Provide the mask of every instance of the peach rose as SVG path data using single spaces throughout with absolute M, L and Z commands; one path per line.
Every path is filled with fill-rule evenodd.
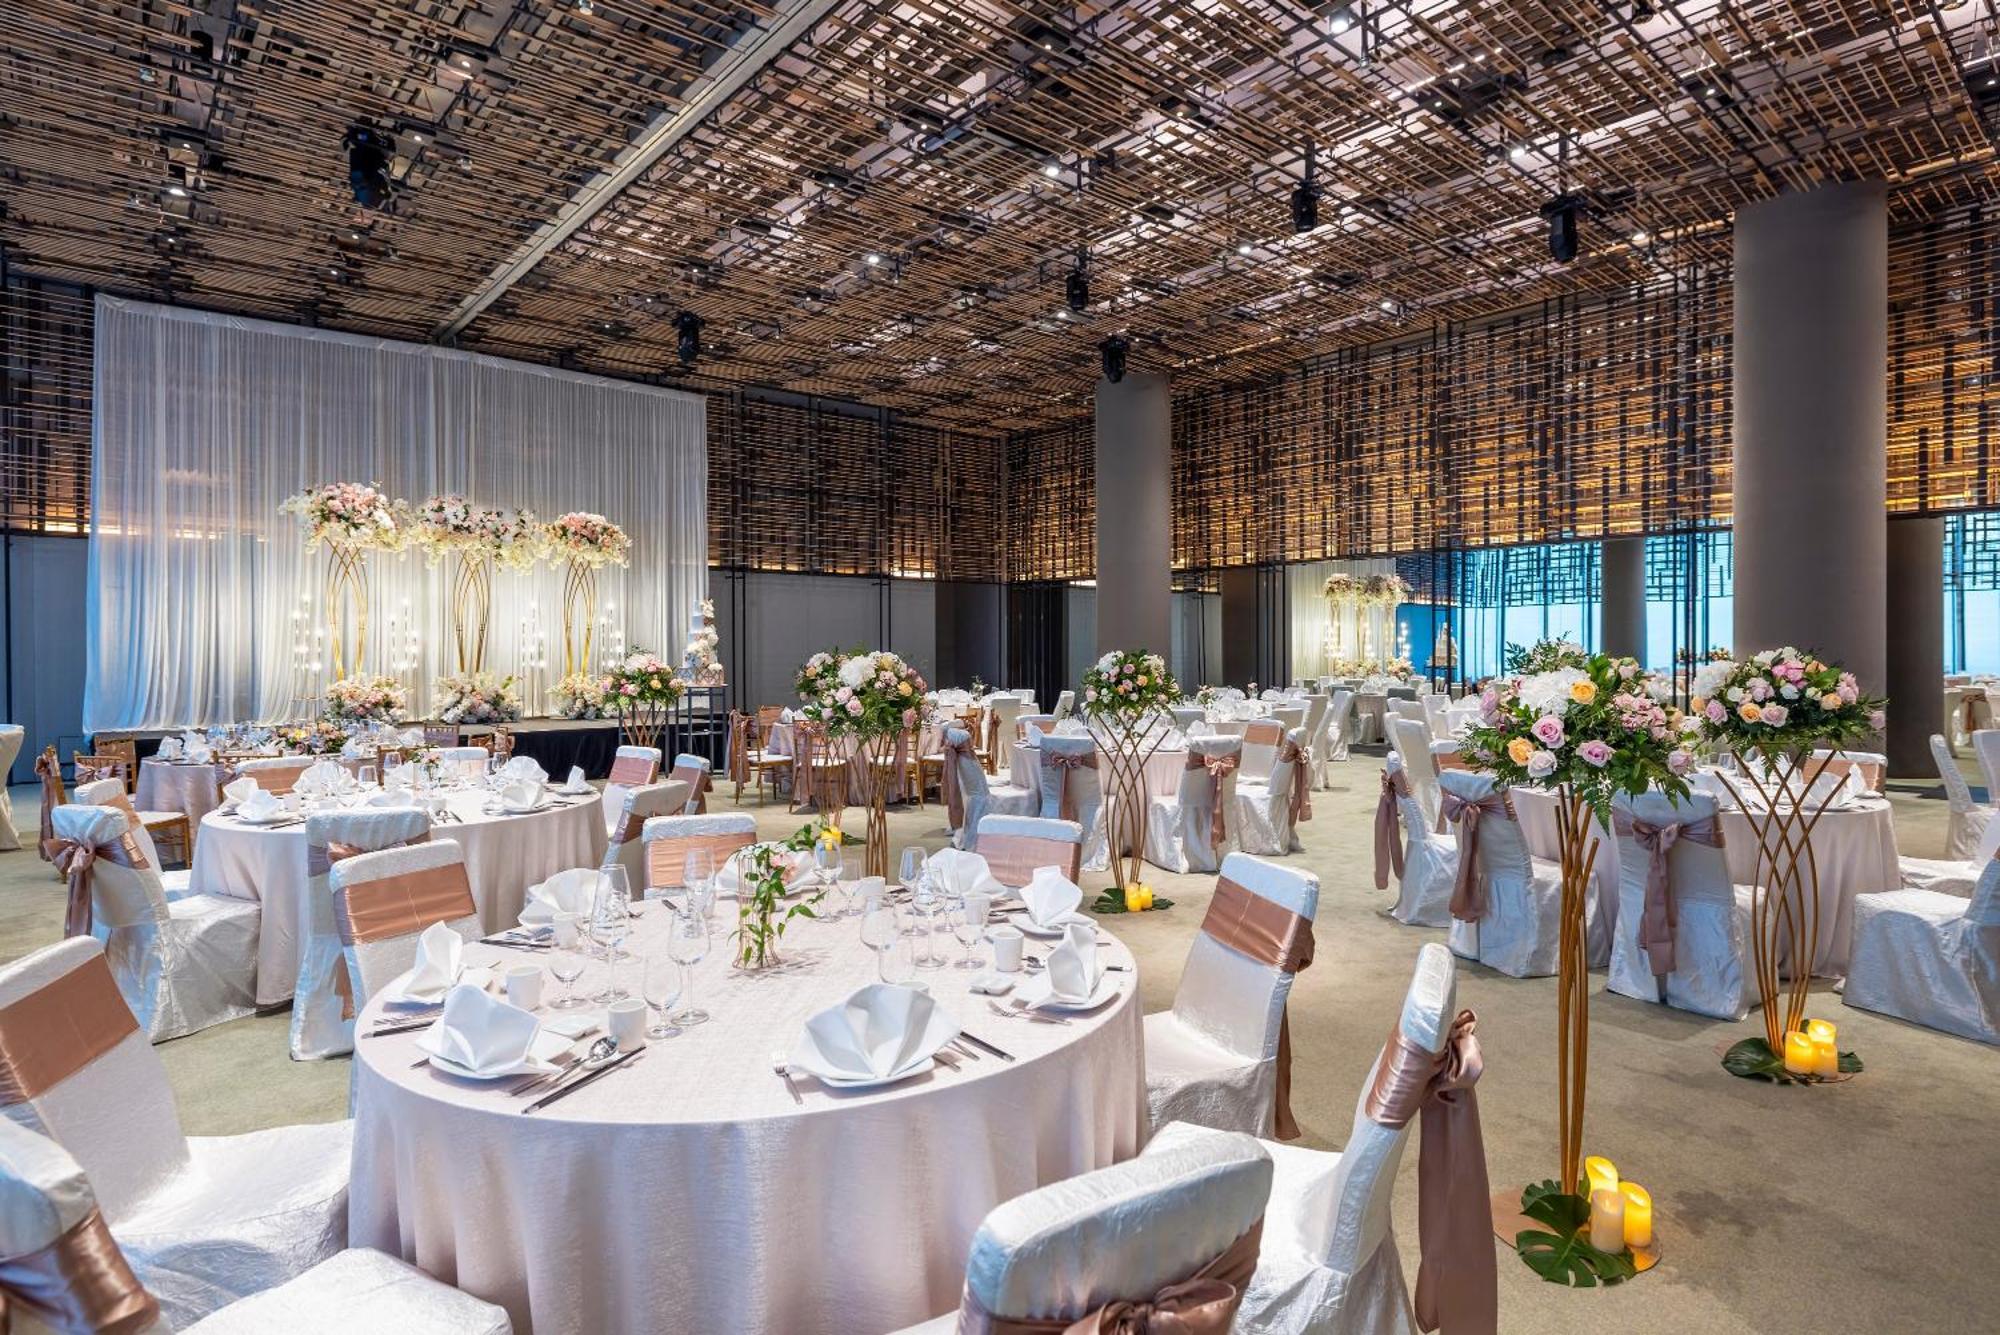
M 1518 737 L 1508 742 L 1507 751 L 1509 756 L 1517 765 L 1525 765 L 1536 749 L 1533 743 L 1527 739 Z
M 1746 722 L 1757 723 L 1762 721 L 1762 708 L 1752 701 L 1745 701 L 1740 706 L 1738 712 L 1740 717 Z
M 1581 680 L 1570 684 L 1569 693 L 1571 698 L 1575 703 L 1588 704 L 1595 700 L 1597 689 L 1594 683 L 1588 680 Z

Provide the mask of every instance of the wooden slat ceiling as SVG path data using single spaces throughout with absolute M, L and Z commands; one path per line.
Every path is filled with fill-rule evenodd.
M 1012 429 L 1060 420 L 1085 408 L 1102 337 L 1128 334 L 1134 370 L 1171 370 L 1178 388 L 1256 377 L 1356 343 L 1638 283 L 1727 255 L 1727 220 L 1740 203 L 1834 177 L 1889 179 L 1905 219 L 1988 186 L 1994 2 L 1449 0 L 1365 4 L 1366 23 L 1334 36 L 1325 10 L 1286 0 L 1135 0 L 1067 5 L 991 0 L 842 0 L 671 151 L 471 321 L 460 341 L 483 350 L 628 375 L 672 372 L 676 311 L 703 316 L 708 350 L 685 382 L 706 389 L 751 383 L 870 402 L 957 426 Z M 181 301 L 417 339 L 433 337 L 584 185 L 690 98 L 732 43 L 751 41 L 807 1 L 575 0 L 391 5 L 350 0 L 213 0 L 205 4 L 11 0 L 0 36 L 0 236 L 22 269 Z M 398 186 L 389 208 L 359 210 L 347 192 L 343 133 L 359 119 L 396 133 Z M 1538 210 L 1564 190 L 1590 200 L 1577 261 L 1553 264 Z M 1286 208 L 1309 142 L 1318 150 L 1321 226 L 1294 237 Z M 1093 305 L 1076 319 L 1062 310 L 1062 278 L 1080 248 L 1089 252 Z

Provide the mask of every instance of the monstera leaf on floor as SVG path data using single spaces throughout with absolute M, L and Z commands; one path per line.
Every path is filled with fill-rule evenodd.
M 1528 1187 L 1523 1195 L 1522 1212 L 1529 1219 L 1547 1226 L 1547 1231 L 1531 1229 L 1520 1232 L 1515 1239 L 1516 1250 L 1527 1264 L 1548 1282 L 1583 1288 L 1620 1283 L 1638 1272 L 1630 1253 L 1606 1253 L 1588 1244 L 1589 1203 L 1582 1196 L 1564 1193 L 1552 1179 Z

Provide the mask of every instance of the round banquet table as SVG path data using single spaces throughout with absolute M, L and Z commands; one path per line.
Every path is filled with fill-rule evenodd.
M 1855 896 L 1900 888 L 1901 878 L 1890 802 L 1882 797 L 1860 797 L 1846 807 L 1824 812 L 1809 837 L 1818 878 L 1819 912 L 1812 972 L 1817 976 L 1845 977 L 1851 950 Z M 1545 790 L 1521 787 L 1512 790 L 1515 809 L 1531 853 L 1554 861 L 1558 851 L 1555 795 Z M 1721 811 L 1726 861 L 1733 881 L 1748 885 L 1755 872 L 1759 845 L 1742 811 Z M 1608 911 L 1607 922 L 1616 925 L 1618 857 L 1614 842 L 1592 821 L 1592 838 L 1601 843 L 1593 873 L 1598 882 L 1601 912 Z
M 781 722 L 771 725 L 765 741 L 767 755 L 797 758 L 797 742 L 794 724 Z M 892 802 L 906 801 L 911 795 L 907 791 L 910 772 L 908 768 L 911 758 L 906 744 L 899 740 L 895 753 L 896 773 L 886 800 Z M 942 751 L 944 728 L 934 724 L 924 724 L 917 734 L 918 757 Z M 847 801 L 849 805 L 867 805 L 867 793 L 860 765 L 849 764 Z M 794 805 L 805 804 L 795 794 Z
M 468 875 L 484 932 L 494 932 L 516 925 L 528 887 L 563 869 L 600 866 L 608 843 L 600 796 L 554 800 L 568 804 L 524 815 L 487 815 L 483 810 L 485 791 L 465 789 L 447 793 L 447 811 L 457 819 L 432 824 L 431 838 L 453 840 L 463 847 Z M 190 880 L 191 891 L 262 902 L 257 979 L 258 1005 L 274 1005 L 292 998 L 311 911 L 306 899 L 309 888 L 304 821 L 267 828 L 249 825 L 216 811 L 202 820 Z
M 1175 796 L 1186 767 L 1186 748 L 1163 746 L 1144 761 L 1144 780 L 1148 796 Z M 1018 740 L 1013 746 L 1010 764 L 1010 781 L 1017 786 L 1035 789 L 1039 787 L 1040 748 Z M 1098 750 L 1100 777 L 1108 781 L 1112 770 L 1102 759 L 1103 753 L 1101 746 Z
M 134 806 L 143 811 L 169 811 L 185 813 L 192 822 L 198 822 L 219 804 L 222 767 L 209 763 L 201 764 L 145 758 L 140 761 Z
M 785 940 L 786 967 L 756 974 L 733 969 L 726 941 L 734 905 L 721 902 L 710 956 L 695 968 L 694 1000 L 713 1017 L 532 1116 L 500 1086 L 457 1079 L 417 1065 L 416 1033 L 369 1038 L 383 998 L 369 1002 L 357 1023 L 355 1132 L 349 1196 L 350 1244 L 379 1248 L 508 1311 L 517 1333 L 840 1332 L 878 1335 L 956 1308 L 972 1236 L 990 1208 L 1023 1192 L 1136 1155 L 1147 1120 L 1136 972 L 1116 973 L 1120 993 L 1099 1009 L 1055 1025 L 999 1017 L 968 991 L 971 970 L 924 970 L 916 976 L 968 1031 L 1014 1055 L 1013 1063 L 988 1054 L 878 1090 L 833 1092 L 808 1076 L 778 1077 L 772 1054 L 791 1051 L 805 1019 L 878 976 L 855 920 L 795 921 Z M 668 915 L 648 905 L 624 947 L 638 959 L 620 966 L 621 985 L 635 990 L 646 958 L 665 948 Z M 533 956 L 472 944 L 467 962 L 515 965 Z M 602 988 L 604 965 L 593 960 L 577 987 L 583 996 Z M 1132 966 L 1129 951 L 1107 936 L 1108 962 Z

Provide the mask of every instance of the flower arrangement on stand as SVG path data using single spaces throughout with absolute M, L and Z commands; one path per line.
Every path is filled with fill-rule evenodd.
M 1120 891 L 1139 880 L 1144 844 L 1145 801 L 1143 775 L 1146 762 L 1170 734 L 1168 707 L 1180 700 L 1180 690 L 1160 654 L 1126 650 L 1106 653 L 1084 674 L 1081 713 L 1109 769 L 1103 805 L 1114 882 Z M 1248 695 L 1255 697 L 1254 682 Z
M 1762 651 L 1744 660 L 1712 659 L 1693 672 L 1689 709 L 1706 744 L 1739 758 L 1735 772 L 1720 775 L 1758 841 L 1757 860 L 1750 878 L 1752 958 L 1766 1034 L 1734 1044 L 1722 1061 L 1733 1074 L 1785 1083 L 1815 1083 L 1825 1077 L 1785 1069 L 1784 1052 L 1791 1035 L 1806 1029 L 1804 1012 L 1818 940 L 1819 886 L 1809 839 L 1834 794 L 1815 790 L 1815 783 L 1842 747 L 1884 729 L 1886 700 L 1864 695 L 1853 674 L 1793 647 Z M 1838 1070 L 1845 1075 L 1860 1071 L 1862 1062 L 1852 1052 L 1838 1054 Z M 1789 961 L 1792 973 L 1781 1012 L 1779 1004 L 1780 961 Z
M 551 558 L 564 565 L 563 612 L 564 676 L 589 669 L 596 619 L 597 575 L 604 565 L 628 565 L 631 541 L 623 529 L 600 514 L 573 511 L 556 518 L 541 529 L 541 541 Z
M 512 676 L 501 678 L 485 672 L 462 672 L 441 676 L 434 686 L 434 710 L 439 722 L 447 724 L 472 724 L 516 721 L 522 716 L 522 702 Z
M 1520 1214 L 1555 1231 L 1502 1232 L 1529 1265 L 1551 1281 L 1583 1285 L 1629 1277 L 1636 1268 L 1628 1251 L 1597 1251 L 1578 1230 L 1590 1220 L 1590 1200 L 1579 1190 L 1588 1062 L 1588 1002 L 1585 912 L 1599 850 L 1610 846 L 1590 839 L 1590 820 L 1609 830 L 1613 796 L 1657 789 L 1677 798 L 1686 796 L 1691 755 L 1679 745 L 1681 719 L 1669 703 L 1672 684 L 1645 673 L 1633 659 L 1587 654 L 1574 644 L 1552 640 L 1509 654 L 1515 674 L 1490 684 L 1480 696 L 1481 717 L 1461 748 L 1504 786 L 1529 786 L 1550 790 L 1556 797 L 1561 885 L 1558 921 L 1558 1106 L 1559 1170 L 1555 1179 L 1531 1186 L 1523 1194 Z
M 496 562 L 517 570 L 531 568 L 539 550 L 538 526 L 532 513 L 521 510 L 507 511 L 477 507 L 460 494 L 431 496 L 414 510 L 413 541 L 424 550 L 429 564 L 434 567 L 449 556 L 455 559 L 450 598 L 458 672 L 477 674 L 483 670 L 491 607 L 491 573 Z
M 395 722 L 404 717 L 407 704 L 407 691 L 401 683 L 389 676 L 345 677 L 330 684 L 323 693 L 323 719 L 337 725 L 352 726 Z
M 814 653 L 802 667 L 796 679 L 806 718 L 820 725 L 829 739 L 852 739 L 867 806 L 863 876 L 888 875 L 887 795 L 897 776 L 894 758 L 899 739 L 916 729 L 927 684 L 922 676 L 894 652 L 878 651 L 841 656 L 833 653 Z
M 602 719 L 615 709 L 610 700 L 605 677 L 596 673 L 573 673 L 561 679 L 549 692 L 554 714 L 558 718 L 573 720 Z
M 322 590 L 327 622 L 329 660 L 336 680 L 360 673 L 366 649 L 369 615 L 365 560 L 370 553 L 403 551 L 410 540 L 411 520 L 407 503 L 389 498 L 374 485 L 333 482 L 293 494 L 279 505 L 280 512 L 296 515 L 304 530 L 307 551 L 326 546 L 330 559 Z
M 642 649 L 631 652 L 601 679 L 605 699 L 616 713 L 627 744 L 657 748 L 672 710 L 688 686 L 673 665 L 654 654 Z

